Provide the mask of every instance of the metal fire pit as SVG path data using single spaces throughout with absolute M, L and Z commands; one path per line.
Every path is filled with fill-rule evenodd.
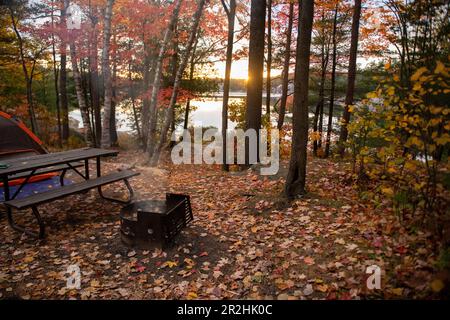
M 121 238 L 124 243 L 130 246 L 146 249 L 151 248 L 164 248 L 171 244 L 175 237 L 187 223 L 193 220 L 192 210 L 190 203 L 190 197 L 187 195 L 167 193 L 165 201 L 159 200 L 147 200 L 134 202 L 122 208 L 120 213 L 121 229 Z

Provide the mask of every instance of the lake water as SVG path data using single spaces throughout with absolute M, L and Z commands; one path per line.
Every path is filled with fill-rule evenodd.
M 221 128 L 222 103 L 222 99 L 220 95 L 215 97 L 210 97 L 192 100 L 190 105 L 196 108 L 190 112 L 189 119 L 189 125 L 196 127 L 202 126 L 205 127 L 212 127 Z M 118 131 L 126 132 L 130 132 L 133 130 L 132 122 L 133 124 L 130 108 L 124 108 L 119 105 L 116 110 L 116 118 Z M 75 110 L 68 113 L 71 117 L 79 121 L 79 127 L 82 128 L 83 126 L 81 115 L 79 110 Z M 230 103 L 239 101 L 245 97 L 245 93 L 231 93 Z M 234 129 L 236 125 L 233 121 L 228 121 L 228 129 Z M 274 104 L 279 97 L 279 94 L 274 94 L 273 97 L 272 104 Z M 271 120 L 276 127 L 276 114 Z M 324 117 L 324 124 L 326 127 L 327 121 L 327 117 Z M 337 123 L 337 118 L 333 116 L 333 122 Z M 311 112 L 308 116 L 312 117 L 314 116 Z M 287 118 L 291 116 L 291 114 L 287 114 Z M 262 108 L 265 109 L 265 103 Z M 181 129 L 183 128 L 177 128 L 177 131 Z M 264 97 L 262 102 L 265 102 Z

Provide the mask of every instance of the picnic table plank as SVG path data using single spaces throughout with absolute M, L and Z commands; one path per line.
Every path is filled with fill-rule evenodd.
M 28 197 L 20 199 L 16 199 L 4 202 L 5 205 L 13 207 L 17 209 L 22 209 L 62 198 L 63 197 L 108 184 L 139 175 L 139 173 L 128 170 L 121 171 L 109 174 L 93 179 L 69 185 L 63 187 L 32 195 Z
M 95 148 L 83 148 L 66 151 L 33 156 L 16 159 L 7 160 L 1 162 L 9 166 L 8 168 L 0 169 L 0 176 L 5 176 L 31 170 L 43 168 L 51 166 L 83 160 L 104 156 L 116 156 L 119 152 L 115 150 L 111 150 Z

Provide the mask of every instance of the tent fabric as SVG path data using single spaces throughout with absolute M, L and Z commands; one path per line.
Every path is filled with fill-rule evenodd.
M 60 182 L 59 177 L 52 177 L 52 178 L 36 182 L 31 183 L 27 183 L 22 189 L 17 196 L 16 199 L 20 199 L 38 193 L 44 192 L 53 189 L 60 188 Z M 19 186 L 11 186 L 10 189 L 10 195 L 14 195 Z M 4 202 L 4 192 L 3 187 L 0 191 L 0 202 Z M 72 181 L 64 178 L 64 185 L 68 185 L 72 183 Z
M 23 122 L 16 118 L 4 112 L 0 111 L 0 161 L 5 160 L 17 159 L 38 154 L 46 154 L 47 152 L 43 146 L 42 141 L 27 128 Z M 28 189 L 32 190 L 33 186 L 40 186 L 33 183 L 57 176 L 60 173 L 54 172 L 44 174 L 36 175 L 32 177 L 26 187 Z M 25 179 L 16 179 L 9 181 L 9 185 L 12 186 L 20 185 Z M 0 183 L 0 189 L 4 184 Z
M 0 111 L 0 161 L 2 156 L 16 154 L 19 156 L 24 153 L 34 152 L 38 154 L 42 154 L 47 153 L 42 145 L 42 141 L 31 132 L 21 121 L 10 115 L 4 112 Z

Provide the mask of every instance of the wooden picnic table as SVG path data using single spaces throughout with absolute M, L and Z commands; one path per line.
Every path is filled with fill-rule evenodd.
M 91 189 L 97 188 L 101 197 L 108 200 L 123 203 L 129 203 L 133 195 L 133 191 L 128 182 L 128 178 L 139 174 L 129 170 L 125 170 L 101 176 L 101 158 L 108 156 L 117 156 L 118 151 L 105 149 L 93 148 L 82 148 L 66 151 L 32 156 L 16 159 L 1 161 L 7 167 L 0 170 L 0 181 L 3 182 L 4 196 L 4 200 L 3 205 L 6 206 L 8 221 L 11 227 L 16 230 L 41 238 L 44 237 L 45 226 L 37 208 L 38 205 Z M 16 197 L 32 177 L 36 175 L 56 171 L 61 172 L 60 177 L 60 181 L 61 187 L 19 199 Z M 38 235 L 15 223 L 12 214 L 12 208 L 22 210 L 30 207 L 39 224 L 39 231 Z M 104 196 L 101 189 L 101 186 L 123 180 L 130 194 L 129 200 L 125 201 Z M 84 181 L 68 185 L 64 185 L 64 176 L 69 170 L 74 172 L 85 180 Z M 10 191 L 10 181 L 19 178 L 24 179 L 13 195 Z M 96 177 L 91 179 L 89 168 L 89 160 L 95 159 L 96 163 Z M 84 166 L 84 173 L 79 168 Z

